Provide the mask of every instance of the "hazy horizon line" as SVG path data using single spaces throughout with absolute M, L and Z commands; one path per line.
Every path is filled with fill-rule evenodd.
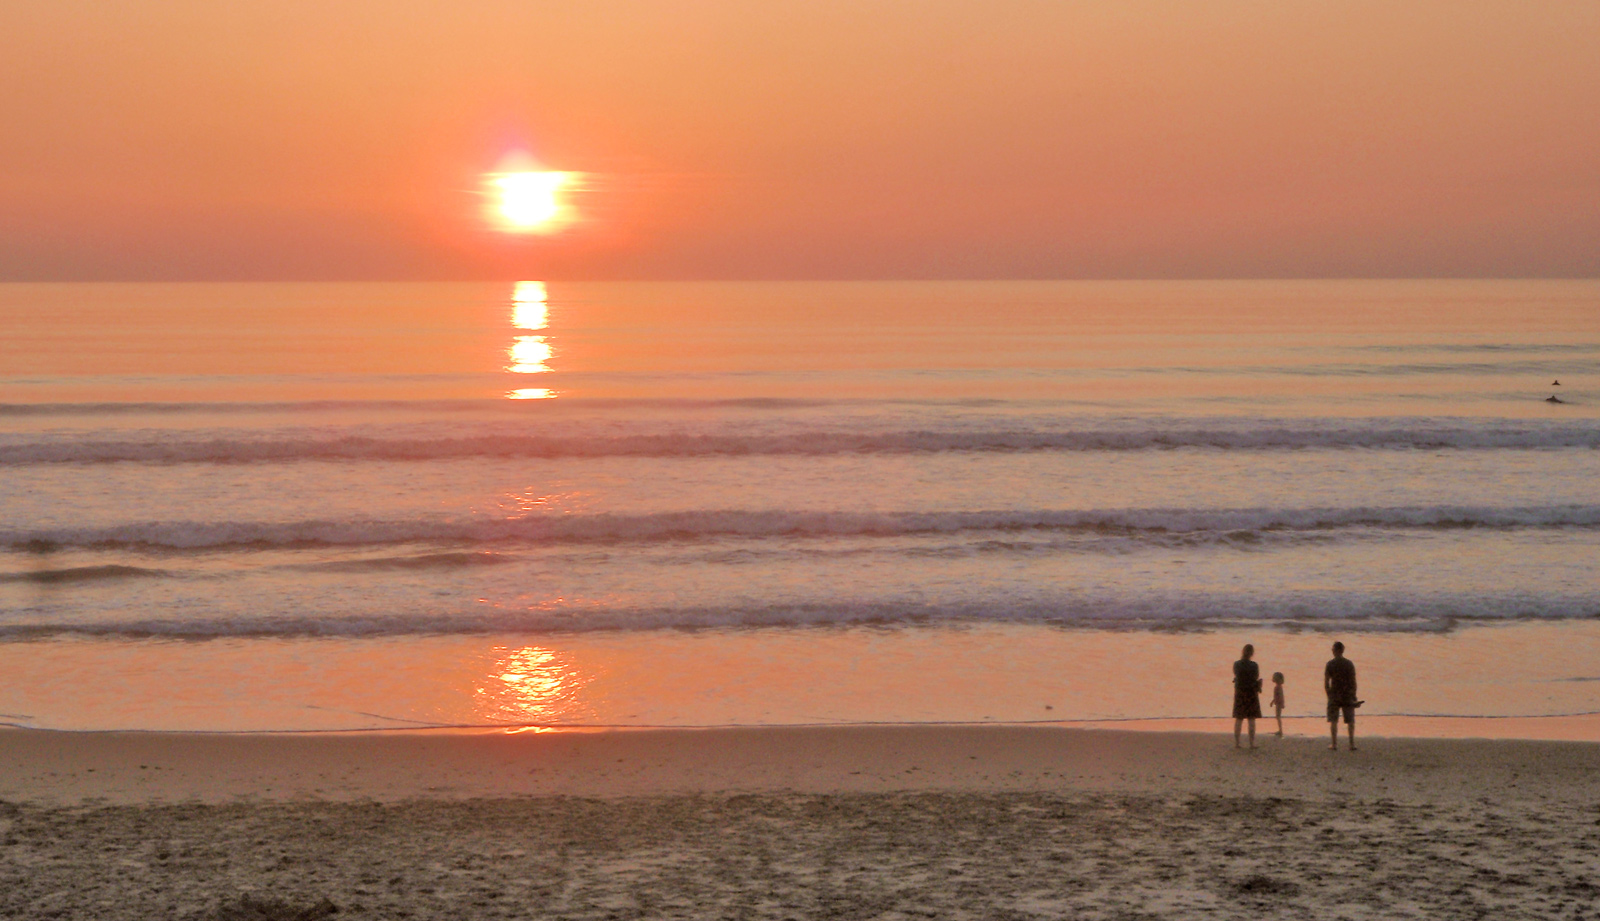
M 571 277 L 525 274 L 519 275 L 438 278 L 370 277 L 98 278 L 0 278 L 0 285 L 131 284 L 469 284 L 510 283 L 529 280 L 566 284 L 644 283 L 732 284 L 867 283 L 1090 282 L 1124 283 L 1131 282 L 1273 282 L 1540 281 L 1563 282 L 1600 281 L 1600 275 L 1245 275 L 1046 276 L 996 276 L 944 277 L 932 276 L 748 277 L 707 276 L 701 277 Z

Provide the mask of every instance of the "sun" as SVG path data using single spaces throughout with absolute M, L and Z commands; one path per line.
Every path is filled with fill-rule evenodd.
M 571 184 L 575 174 L 561 171 L 514 171 L 488 174 L 485 178 L 490 191 L 492 216 L 503 231 L 518 233 L 540 233 L 553 231 L 570 220 L 569 208 L 562 201 L 560 192 Z

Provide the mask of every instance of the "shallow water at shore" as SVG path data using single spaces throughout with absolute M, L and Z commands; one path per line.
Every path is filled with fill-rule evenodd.
M 1289 733 L 1323 733 L 1321 676 L 1332 634 L 1231 629 L 1194 633 L 1077 630 L 1023 625 L 957 626 L 812 628 L 379 638 L 168 640 L 83 639 L 0 645 L 0 669 L 11 677 L 0 691 L 0 712 L 14 725 L 73 730 L 139 729 L 232 731 L 390 729 L 462 726 L 663 727 L 942 723 L 1090 723 L 1226 731 L 1231 694 L 1229 664 L 1245 641 L 1256 645 L 1264 676 L 1285 673 Z M 1367 704 L 1358 714 L 1365 733 L 1409 735 L 1600 739 L 1600 623 L 1480 625 L 1447 633 L 1345 634 Z

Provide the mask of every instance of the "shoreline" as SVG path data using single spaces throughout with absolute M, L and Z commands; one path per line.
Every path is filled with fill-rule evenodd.
M 1323 734 L 1321 678 L 1329 636 L 1235 630 L 1187 634 L 1066 630 L 1017 624 L 954 624 L 919 627 L 617 633 L 215 640 L 203 642 L 84 639 L 1 644 L 0 720 L 33 728 L 66 730 L 247 731 L 361 730 L 451 726 L 613 726 L 1048 725 L 1231 731 L 1229 665 L 1244 642 L 1255 642 L 1264 670 L 1288 675 L 1286 721 L 1306 734 Z M 1363 731 L 1400 736 L 1600 739 L 1600 716 L 1573 717 L 1600 711 L 1600 621 L 1485 626 L 1449 635 L 1350 636 L 1368 705 L 1360 715 Z
M 850 721 L 820 721 L 767 724 L 725 723 L 679 724 L 583 723 L 579 722 L 427 724 L 392 726 L 216 730 L 212 729 L 122 728 L 94 729 L 59 728 L 0 721 L 0 733 L 13 731 L 83 735 L 255 736 L 388 735 L 518 733 L 691 732 L 750 730 L 1003 728 L 1049 728 L 1082 730 L 1232 734 L 1232 718 L 1198 716 L 1194 717 L 1123 717 L 1098 719 Z M 1376 738 L 1591 742 L 1600 744 L 1600 712 L 1546 715 L 1480 715 L 1377 714 L 1362 717 L 1358 728 L 1362 735 Z M 1283 716 L 1286 737 L 1315 737 L 1324 732 L 1327 722 L 1318 716 Z M 1276 723 L 1271 715 L 1258 719 L 1258 737 L 1274 735 Z
M 1234 750 L 1229 734 L 1190 731 L 971 725 L 541 731 L 450 730 L 249 734 L 0 730 L 0 800 L 47 805 L 206 802 L 467 800 L 548 796 L 620 797 L 770 793 L 1002 792 L 1268 795 L 1321 800 L 1332 796 L 1416 801 L 1530 790 L 1545 798 L 1600 803 L 1592 778 L 1600 769 L 1600 743 L 1581 741 L 1415 738 L 1357 733 L 1359 751 L 1328 751 L 1326 736 L 1258 734 L 1256 752 Z

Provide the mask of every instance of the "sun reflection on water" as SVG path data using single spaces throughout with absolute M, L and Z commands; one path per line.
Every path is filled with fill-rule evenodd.
M 518 336 L 508 351 L 511 362 L 509 369 L 515 373 L 543 373 L 549 370 L 548 361 L 552 354 L 552 349 L 544 336 Z
M 517 332 L 507 350 L 508 363 L 505 370 L 517 374 L 536 374 L 551 371 L 549 361 L 555 353 L 547 335 L 532 335 L 526 333 L 547 330 L 549 317 L 547 288 L 542 281 L 518 281 L 512 291 L 511 324 Z M 549 399 L 557 395 L 550 388 L 513 388 L 506 396 L 512 399 Z
M 548 322 L 548 311 L 547 288 L 542 281 L 518 281 L 513 289 L 513 324 L 517 329 L 534 330 L 544 329 Z
M 485 717 L 498 722 L 539 724 L 550 723 L 582 716 L 578 693 L 591 677 L 582 674 L 570 657 L 549 648 L 537 646 L 495 647 L 493 661 L 474 694 Z

